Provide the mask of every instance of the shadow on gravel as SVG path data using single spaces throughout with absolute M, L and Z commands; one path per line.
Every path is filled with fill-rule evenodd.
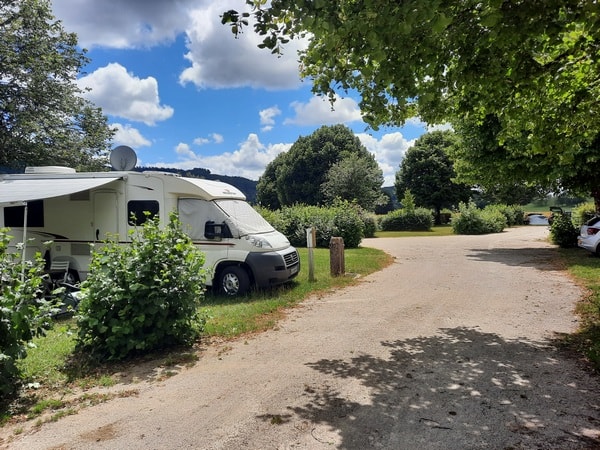
M 558 255 L 555 249 L 551 248 L 494 248 L 492 249 L 473 249 L 469 250 L 466 256 L 470 259 L 487 262 L 495 262 L 505 264 L 511 266 L 519 266 L 532 267 L 541 270 L 557 270 L 557 260 Z
M 303 420 L 324 425 L 338 433 L 343 441 L 339 448 L 348 449 L 380 448 L 393 449 L 421 448 L 426 449 L 585 449 L 600 448 L 600 400 L 598 380 L 578 368 L 578 363 L 549 343 L 506 340 L 496 335 L 465 328 L 441 329 L 439 335 L 381 343 L 391 351 L 388 360 L 366 354 L 347 360 L 322 360 L 307 364 L 317 371 L 367 387 L 370 395 L 359 402 L 347 399 L 328 385 L 306 386 L 304 394 L 308 398 L 304 406 L 290 409 Z

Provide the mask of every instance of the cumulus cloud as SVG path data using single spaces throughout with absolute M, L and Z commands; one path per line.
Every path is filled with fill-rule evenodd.
M 329 125 L 333 124 L 353 122 L 362 120 L 360 109 L 357 102 L 351 98 L 345 98 L 337 97 L 333 105 L 325 97 L 313 96 L 307 103 L 293 102 L 291 105 L 295 112 L 295 116 L 284 121 L 284 124 L 303 125 Z
M 384 186 L 393 186 L 395 181 L 395 174 L 398 170 L 401 162 L 407 149 L 414 145 L 415 140 L 408 140 L 399 132 L 394 132 L 383 135 L 378 139 L 371 135 L 366 133 L 359 133 L 357 135 L 361 142 L 374 156 L 383 172 L 384 178 Z
M 157 80 L 153 77 L 141 79 L 127 72 L 126 68 L 116 62 L 100 68 L 88 75 L 78 79 L 77 83 L 81 89 L 91 89 L 84 94 L 86 98 L 102 108 L 105 113 L 134 121 L 142 122 L 148 125 L 153 125 L 158 121 L 162 121 L 171 117 L 175 111 L 171 107 L 160 105 Z
M 150 141 L 144 137 L 142 135 L 138 129 L 134 128 L 128 124 L 114 123 L 110 126 L 116 130 L 113 141 L 119 145 L 126 145 L 135 149 L 151 145 Z
M 150 47 L 157 44 L 171 41 L 186 28 L 189 18 L 188 10 L 193 6 L 197 4 L 199 0 L 101 0 L 54 0 L 52 4 L 53 14 L 62 20 L 66 30 L 77 33 L 81 47 L 90 48 L 97 46 L 119 48 Z
M 281 110 L 276 106 L 274 106 L 269 108 L 259 111 L 260 122 L 262 131 L 270 131 L 273 127 L 275 123 L 275 117 L 281 114 Z
M 256 134 L 251 133 L 239 146 L 236 150 L 217 155 L 205 156 L 198 152 L 194 152 L 187 143 L 179 143 L 174 150 L 180 158 L 174 162 L 148 164 L 157 167 L 172 167 L 182 169 L 190 169 L 198 167 L 209 169 L 211 173 L 232 176 L 241 176 L 249 179 L 256 180 L 263 174 L 267 164 L 273 160 L 280 153 L 289 150 L 291 144 L 282 143 L 276 144 L 262 144 Z
M 245 10 L 246 6 L 241 1 L 212 2 L 198 7 L 190 12 L 190 20 L 186 29 L 188 54 L 184 55 L 190 65 L 180 74 L 180 84 L 192 83 L 199 88 L 216 88 L 249 87 L 276 90 L 297 88 L 300 84 L 298 58 L 297 51 L 305 46 L 305 41 L 292 41 L 286 45 L 284 55 L 278 58 L 266 50 L 261 50 L 257 46 L 263 39 L 252 31 L 252 23 L 247 30 L 235 40 L 229 27 L 221 25 L 219 16 L 227 9 Z
M 217 133 L 212 133 L 208 138 L 200 137 L 194 139 L 193 143 L 198 146 L 200 146 L 212 143 L 219 144 L 223 142 L 223 136 Z

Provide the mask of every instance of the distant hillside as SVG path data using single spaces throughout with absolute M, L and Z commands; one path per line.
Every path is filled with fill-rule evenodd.
M 209 169 L 199 168 L 195 168 L 190 170 L 174 169 L 176 168 L 149 167 L 137 167 L 132 170 L 140 172 L 147 171 L 159 171 L 178 174 L 179 175 L 192 178 L 198 178 L 225 182 L 237 188 L 242 191 L 250 203 L 256 203 L 256 188 L 257 182 L 243 177 L 212 174 Z

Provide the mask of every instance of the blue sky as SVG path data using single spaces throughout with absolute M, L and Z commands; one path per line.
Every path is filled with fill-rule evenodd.
M 86 97 L 102 108 L 117 131 L 113 145 L 128 145 L 137 152 L 139 166 L 149 166 L 209 169 L 212 173 L 258 179 L 269 162 L 292 145 L 299 137 L 308 135 L 321 126 L 342 123 L 351 128 L 374 155 L 384 173 L 384 186 L 391 186 L 404 153 L 427 128 L 416 119 L 401 128 L 386 128 L 373 133 L 361 119 L 356 98 L 348 97 L 337 99 L 333 111 L 329 102 L 311 94 L 309 81 L 300 80 L 296 52 L 305 44 L 300 41 L 289 43 L 281 59 L 255 47 L 260 39 L 249 30 L 235 40 L 228 27 L 221 25 L 219 14 L 228 9 L 244 9 L 244 0 L 52 0 L 53 13 L 67 31 L 77 33 L 81 47 L 86 49 L 91 62 L 78 80 L 80 87 L 89 89 Z

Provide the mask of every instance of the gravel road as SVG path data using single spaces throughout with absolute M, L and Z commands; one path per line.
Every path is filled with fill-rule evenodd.
M 136 395 L 107 402 L 18 435 L 5 436 L 1 448 L 28 449 L 367 449 L 600 449 L 600 382 L 580 362 L 551 345 L 556 334 L 573 332 L 578 325 L 572 309 L 583 293 L 552 261 L 556 251 L 546 241 L 547 227 L 516 227 L 495 235 L 365 240 L 362 245 L 384 249 L 396 258 L 389 268 L 365 278 L 359 285 L 308 300 L 290 312 L 276 329 L 250 338 L 208 346 L 194 365 L 169 378 L 124 382 L 110 390 L 135 390 Z

